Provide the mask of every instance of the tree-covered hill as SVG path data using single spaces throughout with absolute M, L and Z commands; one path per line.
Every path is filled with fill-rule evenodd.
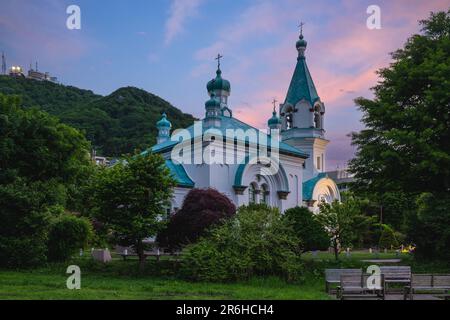
M 175 129 L 189 126 L 194 120 L 193 116 L 182 112 L 168 102 L 157 96 L 140 89 L 132 87 L 121 88 L 107 96 L 98 95 L 89 90 L 84 90 L 71 86 L 66 86 L 49 82 L 43 82 L 27 79 L 18 79 L 6 76 L 0 76 L 0 93 L 21 95 L 24 107 L 36 107 L 60 118 L 63 122 L 82 130 L 96 148 L 99 154 L 110 156 L 118 156 L 125 153 L 130 153 L 137 149 L 143 149 L 155 143 L 157 134 L 155 123 L 160 119 L 162 112 L 166 112 Z

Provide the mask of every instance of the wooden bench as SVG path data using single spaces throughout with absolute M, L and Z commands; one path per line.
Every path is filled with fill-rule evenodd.
M 144 254 L 144 258 L 151 257 L 156 257 L 157 262 L 159 262 L 161 256 L 179 256 L 181 252 L 170 252 L 168 253 L 161 249 L 162 250 L 149 251 L 145 251 Z M 138 257 L 138 254 L 134 251 L 129 251 L 125 252 L 117 253 L 119 255 L 123 258 L 124 262 L 128 257 Z
M 395 283 L 404 285 L 403 286 L 403 287 L 407 286 L 411 284 L 411 267 L 409 266 L 382 266 L 380 267 L 381 273 L 384 277 L 385 286 L 385 290 L 387 291 L 390 284 Z
M 342 274 L 340 278 L 340 283 L 337 289 L 336 295 L 338 299 L 345 300 L 349 299 L 353 300 L 366 299 L 385 300 L 385 293 L 384 286 L 383 275 L 381 275 L 381 288 L 377 289 L 369 289 L 367 286 L 367 281 L 370 275 L 364 274 L 359 275 L 355 274 Z
M 448 298 L 450 289 L 450 274 L 413 274 L 410 285 L 404 287 L 404 299 L 406 300 L 409 295 L 409 300 L 413 300 L 414 292 L 421 291 L 439 293 L 435 296 L 439 297 Z
M 332 289 L 332 285 L 339 285 L 340 283 L 340 278 L 342 274 L 348 274 L 361 276 L 362 274 L 362 270 L 360 269 L 325 269 L 325 291 L 330 294 Z

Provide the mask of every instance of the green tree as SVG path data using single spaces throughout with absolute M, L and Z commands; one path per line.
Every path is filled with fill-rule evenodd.
M 335 201 L 331 204 L 323 202 L 319 205 L 319 211 L 315 217 L 327 232 L 331 240 L 335 255 L 336 260 L 338 260 L 339 248 L 341 246 L 351 246 L 360 239 L 364 232 L 373 223 L 372 218 L 362 215 L 361 203 L 358 199 L 348 196 L 345 202 Z
M 330 239 L 327 233 L 323 227 L 315 218 L 311 211 L 304 207 L 297 207 L 286 210 L 284 217 L 292 227 L 296 235 L 301 240 L 303 251 L 324 250 L 328 249 L 330 245 Z
M 420 259 L 436 259 L 450 262 L 450 197 L 444 194 L 434 195 L 430 193 L 424 193 L 417 199 L 417 215 L 413 220 L 411 224 L 409 233 L 411 238 L 416 244 L 415 256 Z
M 58 119 L 38 110 L 21 108 L 19 97 L 0 95 L 0 222 L 0 265 L 12 267 L 37 265 L 45 262 L 47 258 L 47 239 L 53 212 L 51 208 L 57 206 L 69 208 L 76 208 L 79 204 L 77 188 L 88 178 L 92 166 L 88 153 L 89 145 L 81 133 L 70 127 L 60 123 Z
M 356 182 L 353 187 L 356 191 L 366 194 L 374 201 L 383 206 L 383 221 L 403 230 L 408 229 L 408 238 L 417 244 L 417 257 L 432 257 L 442 257 L 441 250 L 431 249 L 439 247 L 446 243 L 445 220 L 450 209 L 449 203 L 450 177 L 450 46 L 450 9 L 446 12 L 432 13 L 428 19 L 421 21 L 422 33 L 409 38 L 403 48 L 398 50 L 392 54 L 393 61 L 390 66 L 377 72 L 382 80 L 373 90 L 375 96 L 373 100 L 358 98 L 356 102 L 363 114 L 363 119 L 366 129 L 352 135 L 353 144 L 357 146 L 356 158 L 351 161 L 350 168 L 355 174 Z M 434 209 L 423 203 L 422 192 L 437 200 L 436 204 L 438 209 Z M 440 220 L 444 225 L 438 225 Z
M 52 224 L 49 231 L 48 254 L 48 259 L 52 261 L 64 261 L 68 259 L 80 249 L 84 249 L 93 235 L 92 225 L 88 219 L 81 217 L 76 217 L 75 215 L 62 213 Z
M 430 19 L 421 21 L 422 34 L 412 36 L 403 47 L 392 54 L 393 61 L 389 67 L 378 72 L 381 79 L 378 85 L 373 88 L 375 98 L 371 100 L 363 98 L 356 99 L 356 103 L 363 113 L 363 119 L 366 129 L 352 135 L 353 144 L 357 146 L 356 158 L 351 161 L 350 167 L 356 176 L 356 188 L 371 193 L 400 192 L 410 194 L 417 194 L 423 192 L 441 192 L 450 188 L 450 117 L 449 113 L 450 97 L 450 10 L 446 12 L 432 13 Z
M 385 224 L 382 224 L 381 227 L 382 229 L 379 241 L 379 246 L 380 248 L 391 249 L 391 247 L 396 247 L 399 245 L 399 241 L 397 238 L 395 231 L 389 226 Z
M 110 168 L 100 168 L 92 180 L 89 189 L 90 196 L 89 204 L 92 209 L 93 217 L 103 224 L 113 232 L 114 239 L 120 244 L 133 246 L 138 254 L 141 269 L 145 260 L 143 239 L 156 235 L 164 225 L 163 217 L 167 214 L 165 208 L 169 203 L 175 182 L 166 166 L 162 155 L 150 154 L 130 157 Z

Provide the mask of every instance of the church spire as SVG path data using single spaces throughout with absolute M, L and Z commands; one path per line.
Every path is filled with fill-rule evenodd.
M 280 110 L 280 114 L 282 122 L 282 131 L 288 131 L 291 129 L 302 129 L 301 136 L 319 136 L 323 137 L 324 133 L 324 119 L 325 107 L 318 94 L 314 83 L 306 62 L 305 53 L 307 43 L 303 34 L 303 27 L 304 23 L 301 22 L 299 39 L 296 43 L 296 48 L 298 52 L 297 61 L 285 100 Z M 300 133 L 300 130 L 295 130 L 297 138 Z
M 304 99 L 310 103 L 312 108 L 316 101 L 320 100 L 306 62 L 305 55 L 305 51 L 307 46 L 307 42 L 304 38 L 303 33 L 303 28 L 304 22 L 299 25 L 301 29 L 299 39 L 296 43 L 296 48 L 298 52 L 297 64 L 293 75 L 291 81 L 287 94 L 285 102 L 290 104 L 294 107 L 300 100 Z

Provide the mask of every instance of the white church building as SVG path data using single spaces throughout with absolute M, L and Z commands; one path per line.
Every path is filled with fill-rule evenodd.
M 162 154 L 166 161 L 167 166 L 178 183 L 172 201 L 172 211 L 180 208 L 187 193 L 193 188 L 214 188 L 229 197 L 237 207 L 251 203 L 264 203 L 278 208 L 283 212 L 287 209 L 298 206 L 307 206 L 314 212 L 321 201 L 330 202 L 341 199 L 337 185 L 326 173 L 326 147 L 329 142 L 325 137 L 325 106 L 319 97 L 306 63 L 305 52 L 307 43 L 301 34 L 296 44 L 298 55 L 296 65 L 284 103 L 280 104 L 278 113 L 274 106 L 272 116 L 268 121 L 267 131 L 263 132 L 235 118 L 228 100 L 231 92 L 230 82 L 224 79 L 220 67 L 220 56 L 215 78 L 208 82 L 207 91 L 210 98 L 205 104 L 205 117 L 184 130 L 178 130 L 171 135 L 171 123 L 165 114 L 157 124 L 158 132 L 157 144 L 150 149 L 152 152 Z M 255 158 L 251 150 L 265 151 L 268 156 L 264 158 Z M 233 161 L 213 161 L 219 158 Z M 236 133 L 229 140 L 229 132 Z

